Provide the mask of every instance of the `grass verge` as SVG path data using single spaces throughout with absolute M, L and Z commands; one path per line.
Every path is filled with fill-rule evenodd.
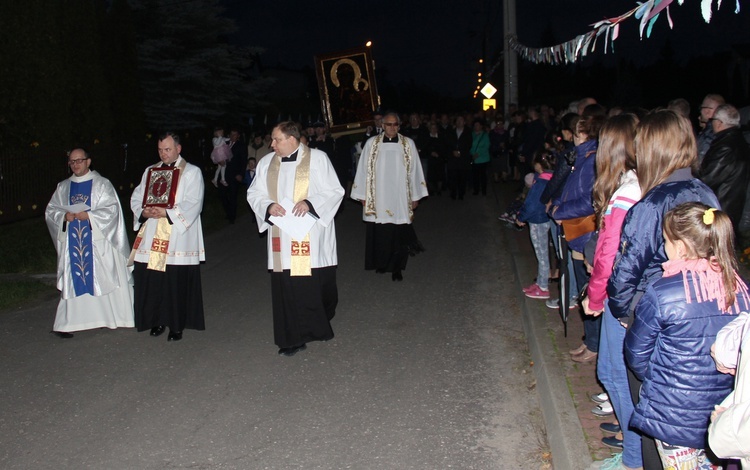
M 55 249 L 43 217 L 26 220 L 3 225 L 0 231 L 0 246 L 9 247 L 0 258 L 0 310 L 16 307 L 38 299 L 55 290 L 54 286 L 23 276 L 31 274 L 43 274 L 56 273 L 57 261 Z M 219 231 L 228 225 L 217 191 L 207 180 L 203 210 L 201 216 L 204 235 Z M 125 220 L 131 245 L 136 234 L 132 229 L 132 213 L 129 208 L 129 201 L 122 201 Z M 241 187 L 238 196 L 238 217 L 244 217 L 248 214 L 244 191 Z
M 4 280 L 0 281 L 0 311 L 2 311 L 20 306 L 25 305 L 33 301 L 53 296 L 57 291 L 54 286 L 32 279 L 23 279 L 19 280 Z

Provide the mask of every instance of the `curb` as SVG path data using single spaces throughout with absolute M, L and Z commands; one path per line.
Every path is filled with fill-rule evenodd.
M 526 297 L 521 295 L 521 307 L 524 330 L 527 337 L 531 357 L 534 363 L 533 369 L 537 383 L 537 389 L 547 433 L 548 442 L 552 456 L 553 467 L 557 470 L 583 470 L 592 463 L 591 456 L 573 400 L 560 358 L 560 353 L 547 326 L 545 316 L 540 313 L 539 304 L 530 302 Z M 535 257 L 530 251 L 528 246 L 520 247 L 517 234 L 509 234 L 507 238 L 513 254 L 512 260 L 519 292 L 521 292 L 520 280 L 533 277 Z

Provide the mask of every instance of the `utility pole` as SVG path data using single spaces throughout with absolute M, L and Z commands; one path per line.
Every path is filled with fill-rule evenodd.
M 517 58 L 516 53 L 509 46 L 508 38 L 512 36 L 516 36 L 516 0 L 503 0 L 503 11 L 504 33 L 503 39 L 504 45 L 504 112 L 508 114 L 510 102 L 518 104 L 518 81 Z

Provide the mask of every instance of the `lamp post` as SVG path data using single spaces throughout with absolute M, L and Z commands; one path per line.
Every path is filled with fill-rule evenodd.
M 504 42 L 504 91 L 504 111 L 507 115 L 511 103 L 518 103 L 518 80 L 517 57 L 515 52 L 510 47 L 508 39 L 512 36 L 516 36 L 516 0 L 503 0 Z

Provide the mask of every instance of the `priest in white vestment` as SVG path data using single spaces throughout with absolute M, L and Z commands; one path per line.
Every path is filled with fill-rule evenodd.
M 45 219 L 58 254 L 57 287 L 61 295 L 52 332 L 62 338 L 72 338 L 71 332 L 105 327 L 110 329 L 134 326 L 132 277 L 126 265 L 130 249 L 120 202 L 112 183 L 97 172 L 89 169 L 91 157 L 84 149 L 76 149 L 70 152 L 68 163 L 73 173 L 71 177 L 59 183 L 45 211 Z
M 204 194 L 204 181 L 202 171 L 182 158 L 179 135 L 168 131 L 159 136 L 158 147 L 160 162 L 147 168 L 140 182 L 131 196 L 130 205 L 134 215 L 134 229 L 139 230 L 131 255 L 134 265 L 135 293 L 135 323 L 138 331 L 150 330 L 150 336 L 158 337 L 169 327 L 168 341 L 181 341 L 185 329 L 205 330 L 200 264 L 206 260 L 201 220 Z M 144 205 L 144 195 L 149 189 L 148 174 L 152 170 L 177 170 L 172 185 L 170 191 L 174 191 L 174 199 L 168 207 Z
M 271 273 L 274 328 L 274 338 L 280 355 L 291 356 L 305 349 L 308 342 L 331 340 L 334 335 L 330 324 L 338 302 L 336 279 L 337 253 L 334 217 L 343 198 L 344 190 L 326 153 L 300 143 L 300 124 L 286 121 L 278 124 L 272 131 L 272 147 L 274 151 L 261 159 L 256 167 L 256 176 L 247 192 L 247 200 L 256 216 L 259 233 L 268 230 L 268 268 Z M 304 234 L 293 228 L 298 223 L 305 227 L 305 220 L 312 224 Z
M 397 113 L 388 113 L 383 119 L 384 133 L 368 139 L 362 151 L 351 192 L 351 197 L 363 203 L 363 218 L 367 226 L 366 243 L 365 270 L 375 269 L 378 273 L 391 272 L 393 281 L 402 281 L 402 272 L 406 267 L 408 257 L 424 250 L 411 224 L 420 199 L 429 195 L 419 156 L 414 141 L 398 132 L 400 122 Z

